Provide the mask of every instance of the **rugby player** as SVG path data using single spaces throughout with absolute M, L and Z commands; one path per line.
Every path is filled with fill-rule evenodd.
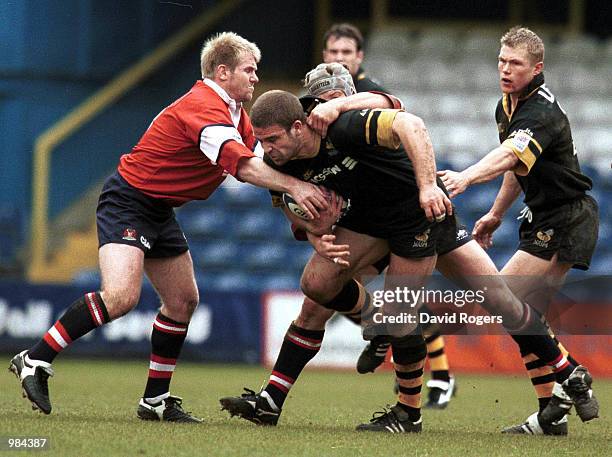
M 562 284 L 570 268 L 588 269 L 598 236 L 598 207 L 594 199 L 586 193 L 592 186 L 591 180 L 581 172 L 568 118 L 553 92 L 546 85 L 544 79 L 544 44 L 538 35 L 525 27 L 513 27 L 501 37 L 501 47 L 498 59 L 499 82 L 502 94 L 495 113 L 501 145 L 491 151 L 477 163 L 460 172 L 446 170 L 439 173 L 452 197 L 464 192 L 470 185 L 489 181 L 503 173 L 503 182 L 492 208 L 474 225 L 473 236 L 485 249 L 492 245 L 494 231 L 499 227 L 506 212 L 522 191 L 526 209 L 522 212 L 523 220 L 519 230 L 520 243 L 517 251 L 501 271 L 513 291 L 519 298 L 544 305 Z M 518 342 L 525 365 L 538 396 L 539 411 L 529 416 L 525 423 L 504 429 L 506 433 L 567 435 L 567 415 L 573 405 L 583 422 L 597 417 L 598 405 L 590 387 L 592 379 L 587 369 L 576 362 L 559 343 L 561 349 L 576 368 L 567 379 L 560 379 L 553 374 L 549 365 L 534 353 L 532 349 Z

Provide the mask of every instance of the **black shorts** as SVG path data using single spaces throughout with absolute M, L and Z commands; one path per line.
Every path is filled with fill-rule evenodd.
M 116 171 L 105 181 L 99 200 L 96 213 L 99 247 L 109 243 L 116 243 L 134 246 L 142 250 L 147 258 L 164 258 L 177 256 L 188 250 L 188 245 L 184 235 L 176 219 L 173 208 L 164 201 L 147 196 L 127 183 Z
M 453 206 L 453 215 L 447 217 L 440 225 L 440 232 L 438 236 L 437 249 L 437 254 L 442 255 L 446 254 L 456 249 L 472 240 L 472 237 L 466 226 L 461 223 L 455 213 L 456 209 Z
M 575 269 L 588 270 L 597 241 L 599 220 L 597 202 L 590 196 L 586 195 L 581 198 L 565 204 L 546 210 L 532 210 L 532 221 L 525 219 L 519 229 L 520 244 L 519 249 L 542 259 L 549 260 L 558 252 L 558 261 L 572 264 Z
M 349 212 L 340 219 L 337 225 L 359 233 L 386 240 L 389 244 L 390 252 L 398 256 L 406 258 L 421 258 L 435 255 L 440 224 L 429 222 L 417 201 L 416 205 L 412 202 L 402 203 L 378 208 L 352 206 Z
M 472 240 L 472 237 L 465 225 L 461 224 L 454 212 L 453 215 L 446 218 L 440 225 L 440 229 L 437 242 L 436 249 L 438 255 L 444 255 L 456 249 Z M 389 265 L 390 259 L 390 254 L 387 254 L 372 265 L 380 274 Z

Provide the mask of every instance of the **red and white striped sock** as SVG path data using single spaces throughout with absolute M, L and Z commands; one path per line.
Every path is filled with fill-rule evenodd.
M 268 400 L 273 409 L 280 410 L 289 392 L 306 364 L 317 354 L 320 349 L 324 333 L 324 330 L 307 330 L 291 324 L 286 334 L 268 383 L 266 387 L 262 393 Z
M 184 323 L 177 322 L 165 316 L 161 312 L 157 315 L 153 325 L 151 340 L 152 349 L 150 360 L 147 384 L 145 390 L 143 397 L 152 403 L 156 403 L 169 395 L 169 387 L 173 373 L 176 367 L 177 360 L 187 335 L 188 325 Z
M 41 340 L 37 343 L 27 352 L 30 359 L 39 360 L 49 363 L 51 363 L 56 356 L 60 352 L 73 342 L 93 329 L 109 322 L 110 320 L 106 307 L 99 293 L 97 292 L 91 292 L 75 301 L 66 311 L 62 317 L 47 331 Z

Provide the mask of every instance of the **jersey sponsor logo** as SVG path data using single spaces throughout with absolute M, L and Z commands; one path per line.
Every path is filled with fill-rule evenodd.
M 358 161 L 354 159 L 349 156 L 347 156 L 342 162 L 342 163 L 347 169 L 351 170 L 355 167 L 358 162 Z
M 457 231 L 456 236 L 456 241 L 460 241 L 468 237 L 468 233 L 466 229 L 461 229 Z
M 131 228 L 127 228 L 123 230 L 123 235 L 122 240 L 132 241 L 136 241 L 136 239 L 137 233 L 135 229 Z
M 415 236 L 415 240 L 413 244 L 413 247 L 427 247 L 428 245 L 429 236 L 430 232 L 430 229 L 427 229 L 426 231 L 422 233 Z
M 333 165 L 335 166 L 325 168 L 319 173 L 313 176 L 308 180 L 315 183 L 319 183 L 325 181 L 329 175 L 336 175 L 342 172 L 341 166 L 337 165 Z
M 549 229 L 545 231 L 538 231 L 536 235 L 536 239 L 533 244 L 534 244 L 541 247 L 546 248 L 548 247 L 548 243 L 552 238 L 554 234 L 554 229 Z
M 360 116 L 365 117 L 366 114 L 368 113 L 369 109 L 364 109 L 359 112 L 359 114 Z
M 150 250 L 151 248 L 149 241 L 143 236 L 141 234 L 140 239 L 140 243 L 145 247 Z
M 523 153 L 528 146 L 532 138 L 532 132 L 527 129 L 525 130 L 518 130 L 514 135 L 511 140 L 513 146 L 519 151 Z

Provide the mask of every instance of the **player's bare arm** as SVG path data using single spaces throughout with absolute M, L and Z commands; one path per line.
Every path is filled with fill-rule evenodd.
M 324 210 L 329 208 L 329 204 L 323 191 L 318 187 L 314 185 L 297 179 L 279 172 L 266 165 L 263 160 L 257 157 L 253 157 L 246 160 L 242 160 L 238 167 L 237 173 L 237 177 L 244 181 L 257 186 L 288 193 L 292 196 L 298 205 L 302 207 L 310 219 L 319 218 L 319 210 Z
M 308 118 L 308 125 L 323 137 L 326 136 L 328 126 L 336 120 L 342 113 L 350 110 L 372 108 L 401 108 L 403 105 L 399 99 L 391 95 L 369 92 L 362 92 L 346 97 L 343 95 L 318 105 L 313 109 Z
M 493 232 L 499 227 L 506 212 L 521 193 L 521 188 L 513 172 L 505 172 L 504 179 L 494 203 L 488 213 L 479 219 L 475 224 L 472 235 L 477 242 L 486 250 L 493 245 Z
M 392 128 L 395 139 L 402 143 L 414 167 L 414 171 L 419 191 L 420 204 L 426 215 L 427 219 L 431 221 L 435 220 L 439 221 L 443 220 L 446 214 L 452 214 L 452 205 L 450 201 L 436 183 L 436 173 L 435 160 L 432 143 L 424 123 L 420 117 L 404 112 L 398 112 L 394 119 Z
M 519 160 L 512 149 L 506 146 L 502 145 L 489 152 L 482 160 L 460 172 L 456 172 L 449 170 L 438 171 L 438 174 L 449 192 L 452 198 L 464 192 L 472 184 L 484 183 L 490 181 L 508 171 L 514 170 L 520 172 L 524 165 Z

